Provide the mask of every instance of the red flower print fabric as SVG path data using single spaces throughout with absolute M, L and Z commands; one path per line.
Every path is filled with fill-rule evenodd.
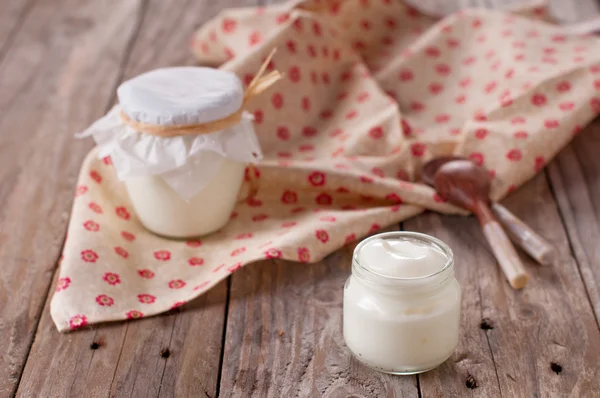
M 295 1 L 269 6 L 256 13 L 247 10 L 225 10 L 194 34 L 191 49 L 203 64 L 217 64 L 236 73 L 247 85 L 273 47 L 279 49 L 267 69 L 282 71 L 287 77 L 247 103 L 247 111 L 255 115 L 255 127 L 265 158 L 255 169 L 247 169 L 246 180 L 260 180 L 258 194 L 236 206 L 228 224 L 219 233 L 186 241 L 171 241 L 150 233 L 142 227 L 121 182 L 116 177 L 110 158 L 99 159 L 95 149 L 84 160 L 75 192 L 74 205 L 58 281 L 51 304 L 52 317 L 61 332 L 100 322 L 140 318 L 159 314 L 194 299 L 243 266 L 258 260 L 315 262 L 339 248 L 429 209 L 444 213 L 460 212 L 416 179 L 423 164 L 436 155 L 463 155 L 491 170 L 493 199 L 500 199 L 539 172 L 600 110 L 600 43 L 596 37 L 566 36 L 561 28 L 521 16 L 492 11 L 464 11 L 441 20 L 432 19 L 396 0 Z

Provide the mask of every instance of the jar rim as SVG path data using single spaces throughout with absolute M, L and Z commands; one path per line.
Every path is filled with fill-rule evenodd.
M 440 275 L 445 273 L 454 265 L 454 255 L 452 249 L 445 243 L 441 240 L 430 235 L 422 233 L 409 231 L 394 231 L 390 232 L 386 232 L 373 235 L 361 241 L 355 248 L 353 252 L 353 272 L 355 266 L 362 272 L 381 281 L 403 283 L 420 282 L 424 282 L 436 279 Z M 378 273 L 358 262 L 358 256 L 363 247 L 373 240 L 391 238 L 406 238 L 429 244 L 439 249 L 446 258 L 446 261 L 443 267 L 433 273 L 421 276 L 408 278 L 404 277 L 389 276 Z

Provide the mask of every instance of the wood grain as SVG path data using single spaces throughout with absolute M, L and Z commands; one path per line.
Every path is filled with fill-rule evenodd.
M 387 375 L 368 369 L 352 358 L 343 341 L 341 326 L 343 286 L 350 273 L 352 247 L 345 247 L 316 264 L 300 264 L 281 261 L 264 261 L 244 268 L 233 275 L 227 324 L 220 392 L 225 397 L 418 397 L 416 377 L 397 377 Z
M 576 264 L 571 254 L 569 244 L 544 176 L 540 175 L 506 200 L 506 206 L 537 231 L 544 231 L 544 236 L 559 249 L 560 260 L 555 266 L 541 267 L 521 253 L 532 279 L 529 285 L 522 291 L 513 291 L 503 279 L 488 248 L 484 244 L 475 220 L 471 218 L 445 217 L 432 214 L 405 223 L 407 228 L 435 235 L 446 241 L 455 250 L 457 274 L 463 288 L 463 327 L 459 349 L 446 365 L 420 377 L 420 385 L 424 396 L 497 396 L 499 392 L 506 397 L 545 396 L 594 396 L 600 383 L 600 334 Z M 492 329 L 481 330 L 483 320 Z
M 201 298 L 186 306 L 187 310 L 176 314 L 123 324 L 94 327 L 65 336 L 57 332 L 48 313 L 49 296 L 18 391 L 18 396 L 91 396 L 110 394 L 114 396 L 216 396 L 227 290 L 226 284 L 222 283 Z M 78 143 L 72 137 L 72 133 L 81 129 L 105 112 L 114 100 L 114 89 L 122 79 L 165 65 L 194 63 L 187 46 L 192 33 L 202 21 L 215 15 L 222 5 L 207 2 L 126 0 L 108 6 L 98 2 L 79 2 L 77 7 L 57 11 L 64 19 L 87 12 L 95 16 L 87 16 L 90 26 L 85 36 L 65 59 L 58 73 L 61 78 L 57 83 L 61 96 L 57 102 L 64 108 L 55 121 L 46 127 L 49 132 L 57 126 L 66 126 L 61 144 L 72 150 L 71 157 L 76 160 L 68 163 L 68 173 L 75 175 L 90 143 Z M 55 211 L 63 211 L 65 222 L 71 200 L 56 204 Z M 73 177 L 69 183 L 56 186 L 71 195 L 74 183 Z M 63 236 L 65 225 L 61 224 L 54 229 L 57 237 Z M 45 153 L 40 149 L 36 156 L 46 158 L 58 155 L 51 152 Z M 47 282 L 52 272 L 46 272 Z M 69 128 L 76 123 L 77 129 Z
M 600 119 L 596 119 L 593 123 L 586 128 L 576 137 L 571 145 L 564 149 L 548 167 L 548 176 L 559 207 L 562 218 L 568 232 L 569 240 L 588 294 L 594 308 L 598 326 L 600 327 L 600 191 L 600 159 L 597 152 L 600 147 Z
M 0 287 L 0 340 L 5 348 L 0 363 L 0 396 L 8 396 L 14 391 L 31 344 L 63 241 L 77 172 L 85 153 L 92 143 L 75 142 L 72 135 L 102 113 L 106 106 L 111 85 L 114 79 L 124 48 L 117 42 L 112 47 L 113 57 L 98 57 L 107 44 L 105 37 L 111 38 L 109 18 L 116 11 L 126 13 L 132 2 L 122 2 L 112 11 L 98 3 L 85 5 L 72 1 L 38 1 L 31 9 L 7 51 L 0 69 L 0 152 L 0 200 L 2 207 L 0 214 Z M 78 52 L 73 49 L 92 30 L 96 30 L 96 40 L 89 50 L 80 45 Z M 119 27 L 121 36 L 125 41 L 131 32 L 127 24 L 123 23 Z M 95 51 L 94 64 L 82 62 Z

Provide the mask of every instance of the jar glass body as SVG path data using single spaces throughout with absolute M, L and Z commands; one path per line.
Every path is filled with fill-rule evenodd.
M 243 181 L 246 164 L 223 158 L 220 169 L 211 180 L 194 196 L 188 202 L 183 199 L 159 176 L 138 177 L 126 179 L 125 184 L 135 211 L 143 225 L 149 230 L 159 235 L 174 238 L 192 238 L 215 232 L 226 225 L 235 206 L 240 188 Z M 204 156 L 221 156 L 208 151 Z
M 357 262 L 357 254 L 365 241 L 358 245 L 354 253 L 352 273 L 345 284 L 343 306 L 343 333 L 347 346 L 358 360 L 379 371 L 395 374 L 412 374 L 424 372 L 438 366 L 450 357 L 458 344 L 460 319 L 461 289 L 454 275 L 453 252 L 442 242 L 426 235 L 407 232 L 393 232 L 374 236 L 368 239 L 385 237 L 389 239 L 413 239 L 441 247 L 444 253 L 448 253 L 448 261 L 442 270 L 434 274 L 417 278 L 392 278 L 370 273 L 368 269 Z

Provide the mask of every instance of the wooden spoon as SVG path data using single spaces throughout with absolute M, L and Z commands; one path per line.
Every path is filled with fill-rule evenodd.
M 558 254 L 552 245 L 530 227 L 517 217 L 505 207 L 498 203 L 492 202 L 491 207 L 494 213 L 497 218 L 507 231 L 509 236 L 513 242 L 517 244 L 541 265 L 549 265 L 555 262 Z M 444 164 L 456 160 L 468 160 L 457 156 L 443 156 L 432 159 L 423 166 L 421 174 L 421 179 L 427 184 L 431 186 L 435 185 L 434 179 L 437 171 Z
M 526 286 L 529 278 L 525 271 L 518 255 L 500 225 L 496 220 L 488 205 L 491 184 L 489 175 L 486 170 L 467 160 L 456 160 L 443 164 L 437 171 L 434 181 L 436 189 L 441 196 L 454 204 L 471 211 L 477 216 L 487 240 L 491 247 L 510 285 L 515 289 L 520 289 Z

